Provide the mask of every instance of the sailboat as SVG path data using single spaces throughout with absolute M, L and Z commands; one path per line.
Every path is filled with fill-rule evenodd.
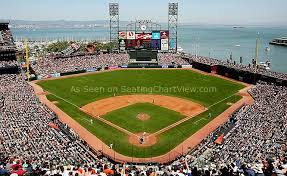
M 259 36 L 256 41 L 256 44 L 255 57 L 256 66 L 261 69 L 270 70 L 270 65 L 271 63 L 268 57 L 268 54 L 270 50 L 270 47 L 269 49 L 265 48 L 266 53 L 267 57 L 267 61 L 265 62 L 261 62 L 257 61 L 259 60 L 259 47 L 260 49 L 259 44 Z

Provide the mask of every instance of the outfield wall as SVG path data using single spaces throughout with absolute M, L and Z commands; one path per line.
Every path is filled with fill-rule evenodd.
M 191 67 L 198 70 L 208 73 L 213 73 L 229 78 L 250 84 L 255 84 L 259 81 L 263 81 L 269 83 L 273 83 L 277 85 L 286 86 L 287 86 L 287 80 L 280 79 L 256 73 L 250 73 L 252 72 L 237 69 L 221 65 L 213 65 L 213 66 L 206 64 L 192 61 L 191 63 Z M 182 65 L 135 65 L 131 64 L 129 65 L 119 66 L 100 68 L 93 68 L 85 70 L 81 70 L 73 72 L 62 73 L 58 73 L 62 76 L 77 74 L 89 72 L 93 72 L 103 70 L 119 69 L 124 68 L 124 69 L 133 68 L 154 68 L 158 69 L 162 68 L 166 69 L 167 68 L 182 68 Z M 49 74 L 44 76 L 42 75 L 37 75 L 38 79 L 44 79 L 54 77 L 58 77 L 58 74 Z M 0 72 L 1 74 L 1 69 Z
M 243 82 L 250 84 L 255 84 L 259 81 L 263 81 L 269 83 L 273 83 L 278 85 L 287 86 L 287 80 L 280 79 L 264 75 L 256 73 L 252 73 L 250 72 L 237 69 L 221 65 L 212 66 L 210 65 L 196 62 L 192 62 L 192 65 L 194 69 L 196 69 L 209 73 L 213 72 L 213 73 L 226 77 Z

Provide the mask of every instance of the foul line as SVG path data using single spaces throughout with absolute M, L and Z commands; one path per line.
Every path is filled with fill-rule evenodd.
M 200 119 L 194 122 L 194 124 L 196 124 L 200 121 L 205 120 L 203 121 L 207 120 L 207 119 L 203 117 L 203 118 Z
M 44 91 L 47 92 L 49 94 L 50 94 L 66 102 L 67 103 L 68 103 L 78 108 L 80 108 L 80 107 L 66 100 L 65 99 L 58 96 L 48 91 Z
M 199 115 L 206 111 L 204 111 L 189 117 L 185 118 L 166 127 L 150 135 L 157 135 L 162 133 L 166 131 L 174 128 L 185 122 L 190 119 Z M 132 133 L 125 129 L 124 130 L 120 130 L 122 129 L 121 127 L 117 128 L 115 128 L 118 127 L 116 124 L 111 125 L 105 122 L 106 120 L 101 119 L 103 118 L 97 118 L 101 121 L 112 127 L 117 129 L 129 135 L 132 134 L 137 136 L 136 134 Z M 48 91 L 44 91 L 64 101 L 69 104 L 70 104 L 75 107 L 81 109 L 80 107 L 63 98 L 52 93 Z M 237 94 L 238 93 L 235 93 L 231 95 L 209 106 L 205 109 L 207 110 L 212 107 L 228 99 Z M 196 124 L 200 121 L 203 120 L 207 120 L 206 118 L 202 118 L 193 123 Z M 96 118 L 93 115 L 89 114 L 87 115 L 89 115 L 94 118 Z M 85 118 L 81 118 L 87 121 L 89 121 L 89 120 Z
M 235 93 L 231 95 L 213 104 L 207 107 L 208 109 L 226 100 L 227 99 L 228 99 L 237 94 L 238 93 Z
M 132 135 L 139 136 L 129 131 L 114 124 L 100 117 L 98 118 L 97 119 L 110 126 L 128 135 Z M 54 94 L 49 92 L 50 91 L 45 91 L 48 93 L 64 101 L 69 104 L 70 104 L 75 107 L 79 109 L 81 109 L 80 107 L 72 103 L 67 100 L 65 100 L 65 99 Z M 91 119 L 94 120 L 93 118 L 95 118 L 94 115 L 93 115 L 89 113 L 85 112 L 87 114 L 92 117 Z M 89 125 L 91 124 L 89 120 L 85 118 L 80 118 L 85 120 L 90 123 L 89 124 Z

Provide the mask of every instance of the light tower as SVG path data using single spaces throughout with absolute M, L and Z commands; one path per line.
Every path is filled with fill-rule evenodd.
M 168 21 L 169 39 L 169 50 L 174 53 L 177 52 L 177 47 L 178 38 L 177 34 L 178 24 L 178 3 L 169 3 L 168 17 Z
M 118 42 L 119 36 L 118 38 L 119 32 L 119 4 L 117 3 L 110 3 L 109 6 L 110 23 L 110 37 L 111 49 L 118 49 Z
M 255 68 L 257 71 L 257 69 L 259 62 L 259 34 L 258 32 L 258 36 L 256 40 L 255 56 Z

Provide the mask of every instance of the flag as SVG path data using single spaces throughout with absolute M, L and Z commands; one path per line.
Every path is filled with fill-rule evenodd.
M 52 128 L 53 128 L 57 130 L 59 130 L 59 127 L 55 124 L 51 122 L 50 121 L 48 125 Z

